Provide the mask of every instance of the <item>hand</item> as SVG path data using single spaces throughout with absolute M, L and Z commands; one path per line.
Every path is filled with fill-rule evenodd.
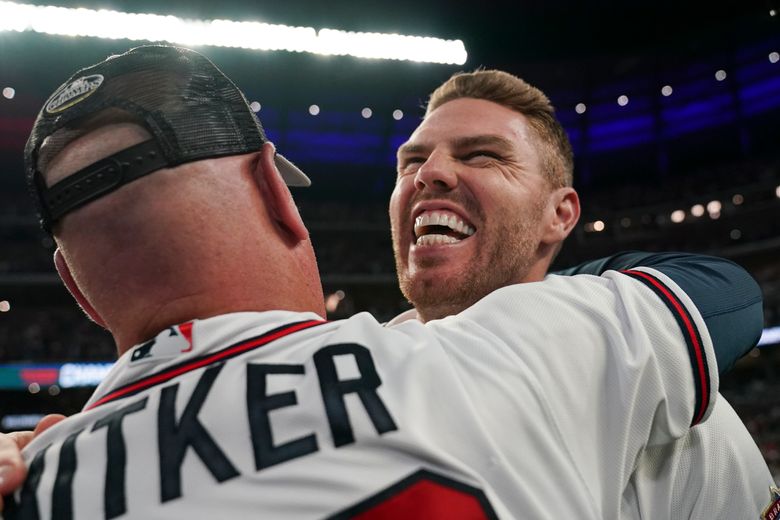
M 50 427 L 64 419 L 65 415 L 53 414 L 46 416 L 39 422 L 34 431 L 15 432 L 8 434 L 0 434 L 0 513 L 3 509 L 3 503 L 2 496 L 10 494 L 22 485 L 27 475 L 27 469 L 20 451 L 32 440 Z

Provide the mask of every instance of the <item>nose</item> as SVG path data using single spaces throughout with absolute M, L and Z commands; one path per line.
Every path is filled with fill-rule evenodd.
M 453 162 L 448 160 L 445 154 L 434 151 L 419 168 L 415 176 L 414 182 L 416 189 L 421 191 L 426 189 L 436 191 L 448 191 L 456 187 L 458 181 Z

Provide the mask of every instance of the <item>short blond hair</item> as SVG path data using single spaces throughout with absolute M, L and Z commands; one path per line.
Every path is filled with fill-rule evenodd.
M 457 72 L 431 94 L 426 109 L 426 116 L 445 103 L 460 98 L 470 98 L 481 99 L 493 102 L 525 115 L 543 145 L 541 157 L 543 164 L 543 170 L 553 187 L 573 186 L 573 151 L 566 132 L 556 117 L 554 109 L 550 101 L 544 93 L 516 76 L 499 70 L 478 70 L 470 73 Z

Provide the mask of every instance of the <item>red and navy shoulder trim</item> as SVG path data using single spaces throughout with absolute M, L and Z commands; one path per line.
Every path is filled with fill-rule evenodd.
M 631 270 L 624 270 L 620 272 L 643 283 L 659 296 L 669 309 L 677 322 L 685 339 L 693 371 L 696 400 L 694 411 L 694 416 L 690 426 L 698 424 L 702 419 L 709 407 L 711 388 L 708 363 L 700 333 L 689 311 L 680 299 L 668 285 L 659 278 L 645 271 Z
M 129 397 L 152 387 L 166 382 L 185 373 L 216 363 L 229 359 L 266 345 L 271 342 L 296 332 L 327 323 L 327 321 L 319 320 L 308 320 L 289 324 L 279 327 L 260 335 L 241 341 L 217 351 L 197 357 L 191 358 L 114 390 L 87 406 L 84 411 L 90 410 L 106 403 Z

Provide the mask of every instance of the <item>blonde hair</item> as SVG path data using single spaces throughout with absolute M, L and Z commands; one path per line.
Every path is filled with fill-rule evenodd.
M 493 102 L 525 115 L 543 145 L 541 156 L 544 172 L 553 187 L 573 186 L 573 151 L 566 132 L 555 116 L 554 108 L 545 94 L 518 77 L 499 70 L 478 70 L 470 73 L 456 73 L 431 94 L 426 109 L 426 116 L 445 103 L 460 98 L 475 98 Z

